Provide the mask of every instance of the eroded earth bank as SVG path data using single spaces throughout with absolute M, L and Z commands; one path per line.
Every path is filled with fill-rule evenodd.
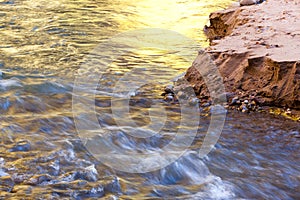
M 203 28 L 210 41 L 210 46 L 204 50 L 209 54 L 219 70 L 224 82 L 229 106 L 234 105 L 240 109 L 244 108 L 252 103 L 252 107 L 267 106 L 274 106 L 290 110 L 291 108 L 292 112 L 299 113 L 300 105 L 300 22 L 300 0 L 294 0 L 286 1 L 282 0 L 269 0 L 260 4 L 248 6 L 236 7 L 232 7 L 222 11 L 211 13 L 210 18 L 210 26 Z M 185 77 L 192 86 L 197 96 L 201 99 L 210 99 L 210 94 L 203 78 L 199 72 L 199 68 L 204 67 L 198 64 L 202 55 L 199 54 L 192 66 L 188 70 Z

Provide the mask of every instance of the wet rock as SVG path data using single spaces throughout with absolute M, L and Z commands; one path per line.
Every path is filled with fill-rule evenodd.
M 291 111 L 289 107 L 285 112 L 285 114 L 289 115 L 293 113 Z
M 87 197 L 100 197 L 104 196 L 104 188 L 101 182 L 89 182 L 82 180 L 71 181 L 73 182 L 63 183 L 58 183 L 50 185 L 53 187 L 53 192 L 57 194 L 61 197 L 70 197 L 77 198 L 82 197 L 80 198 Z
M 240 5 L 243 6 L 247 6 L 256 4 L 260 1 L 258 0 L 240 0 Z
M 121 191 L 121 186 L 118 178 L 114 176 L 109 176 L 111 177 L 106 177 L 106 180 L 104 182 L 104 188 L 105 192 L 116 193 L 120 193 Z
M 4 176 L 0 177 L 0 191 L 10 192 L 13 188 L 15 183 L 14 182 L 12 178 L 10 177 L 12 176 Z
M 54 176 L 58 176 L 60 171 L 60 166 L 58 161 L 56 161 L 49 163 L 46 167 L 47 173 L 49 173 L 49 174 Z
M 9 102 L 9 98 L 4 98 L 0 99 L 0 110 L 7 111 L 11 105 L 10 100 Z
M 208 107 L 212 104 L 209 102 L 205 102 L 207 103 L 204 103 L 200 106 L 204 107 Z
M 167 94 L 164 99 L 165 100 L 169 102 L 174 101 L 174 99 L 173 95 L 169 94 Z
M 250 105 L 252 106 L 256 106 L 256 102 L 254 101 L 255 100 L 251 101 Z
M 239 97 L 235 96 L 237 97 L 234 97 L 231 101 L 231 105 L 233 105 L 237 104 L 237 103 L 239 99 Z
M 35 175 L 28 180 L 24 181 L 25 184 L 30 185 L 38 185 L 44 182 L 47 182 L 51 180 L 52 179 L 51 176 L 44 174 L 40 175 Z
M 231 92 L 226 92 L 225 95 L 226 95 L 226 99 L 231 99 L 235 97 L 235 93 Z
M 3 158 L 0 158 L 0 177 L 6 176 L 10 175 L 9 174 L 5 172 L 5 170 L 4 166 L 5 162 Z
M 174 86 L 172 85 L 167 85 L 164 90 L 166 93 L 174 93 Z
M 11 152 L 24 151 L 29 151 L 31 148 L 31 143 L 27 140 L 22 140 L 18 142 L 17 143 L 15 146 L 10 149 Z
M 9 174 L 5 172 L 1 167 L 0 170 L 0 177 L 6 176 L 9 175 Z
M 264 110 L 263 107 L 259 106 L 257 107 L 257 111 L 263 111 Z
M 22 183 L 30 178 L 32 175 L 28 174 L 18 174 L 16 173 L 12 175 L 12 178 L 15 183 L 18 184 Z
M 88 167 L 83 170 L 81 170 L 75 173 L 74 177 L 75 181 L 76 179 L 80 179 L 90 181 L 96 181 L 98 178 L 98 174 L 97 170 L 96 170 L 94 165 L 92 165 Z
M 244 112 L 249 112 L 249 110 L 245 104 L 242 104 L 240 108 L 241 111 Z
M 7 0 L 0 3 L 7 4 L 11 5 L 15 3 L 15 0 Z

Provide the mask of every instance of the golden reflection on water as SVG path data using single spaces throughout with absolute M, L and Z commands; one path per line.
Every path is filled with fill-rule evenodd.
M 160 63 L 173 69 L 177 69 L 183 72 L 191 65 L 191 63 L 196 56 L 199 49 L 208 46 L 208 41 L 202 30 L 203 30 L 204 25 L 208 23 L 208 17 L 211 12 L 227 7 L 231 3 L 234 1 L 230 0 L 218 0 L 214 1 L 208 0 L 147 0 L 136 1 L 126 0 L 121 3 L 123 7 L 122 10 L 122 15 L 117 15 L 115 20 L 119 23 L 118 31 L 120 32 L 143 28 L 159 28 L 175 32 L 193 40 L 195 44 L 194 45 L 188 42 L 184 43 L 183 40 L 181 47 L 188 47 L 190 56 L 188 60 L 177 55 L 173 55 L 170 52 L 156 53 L 162 49 L 154 48 L 148 50 L 137 48 L 135 52 L 136 57 L 143 59 L 147 58 L 147 61 L 155 64 Z M 156 39 L 153 43 L 161 43 L 166 40 L 161 36 Z M 178 74 L 175 70 L 174 75 Z M 156 56 L 160 54 L 160 58 Z M 175 45 L 173 50 L 176 50 Z M 127 15 L 123 13 L 130 13 Z M 175 40 L 179 38 L 174 38 Z
M 208 44 L 206 37 L 203 33 L 202 29 L 208 21 L 208 17 L 211 12 L 225 8 L 233 2 L 235 1 L 230 0 L 213 0 L 215 1 L 207 0 L 148 0 L 132 1 L 123 1 L 123 3 L 129 5 L 123 9 L 136 14 L 134 15 L 128 16 L 128 18 L 121 18 L 119 19 L 122 23 L 121 29 L 125 30 L 135 24 L 135 28 L 161 28 L 170 30 L 175 31 L 184 35 L 201 43 L 202 46 L 207 46 Z M 133 4 L 130 2 L 134 2 Z
M 66 73 L 73 72 L 77 68 L 84 57 L 104 39 L 109 38 L 118 33 L 141 28 L 160 28 L 177 32 L 196 41 L 201 47 L 209 45 L 202 30 L 203 26 L 208 22 L 208 17 L 211 12 L 222 9 L 231 4 L 233 0 L 142 0 L 138 1 L 128 0 L 95 1 L 89 0 L 72 1 L 62 0 L 56 0 L 46 3 L 46 0 L 25 0 L 23 1 L 14 1 L 14 4 L 0 4 L 1 11 L 0 26 L 0 53 L 4 54 L 2 58 L 6 66 L 18 66 L 23 69 L 43 71 L 42 69 L 59 71 L 66 69 Z M 169 62 L 168 57 L 164 61 Z M 190 49 L 196 53 L 196 50 Z

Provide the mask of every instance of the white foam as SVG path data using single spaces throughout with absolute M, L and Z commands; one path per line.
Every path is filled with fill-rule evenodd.
M 4 173 L 3 166 L 5 163 L 4 159 L 2 158 L 0 158 L 0 177 L 10 175 L 8 174 L 5 172 Z

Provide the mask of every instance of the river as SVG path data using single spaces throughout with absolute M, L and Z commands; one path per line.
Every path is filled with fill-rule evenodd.
M 210 109 L 167 102 L 161 96 L 164 86 L 170 84 L 190 66 L 199 49 L 206 47 L 208 43 L 201 29 L 207 23 L 209 12 L 226 8 L 234 1 L 228 0 L 204 1 L 192 0 L 143 0 L 139 1 L 119 0 L 51 0 L 0 0 L 0 199 L 196 199 L 300 199 L 300 173 L 300 131 L 299 122 L 266 113 L 241 113 L 228 110 L 224 126 L 220 121 L 222 132 L 211 152 L 204 156 L 199 156 L 199 151 L 204 142 L 212 120 Z M 165 145 L 173 150 L 165 155 Z M 153 153 L 159 151 L 159 157 Z M 133 154 L 132 158 L 125 156 Z M 223 110 L 220 115 L 225 115 Z

